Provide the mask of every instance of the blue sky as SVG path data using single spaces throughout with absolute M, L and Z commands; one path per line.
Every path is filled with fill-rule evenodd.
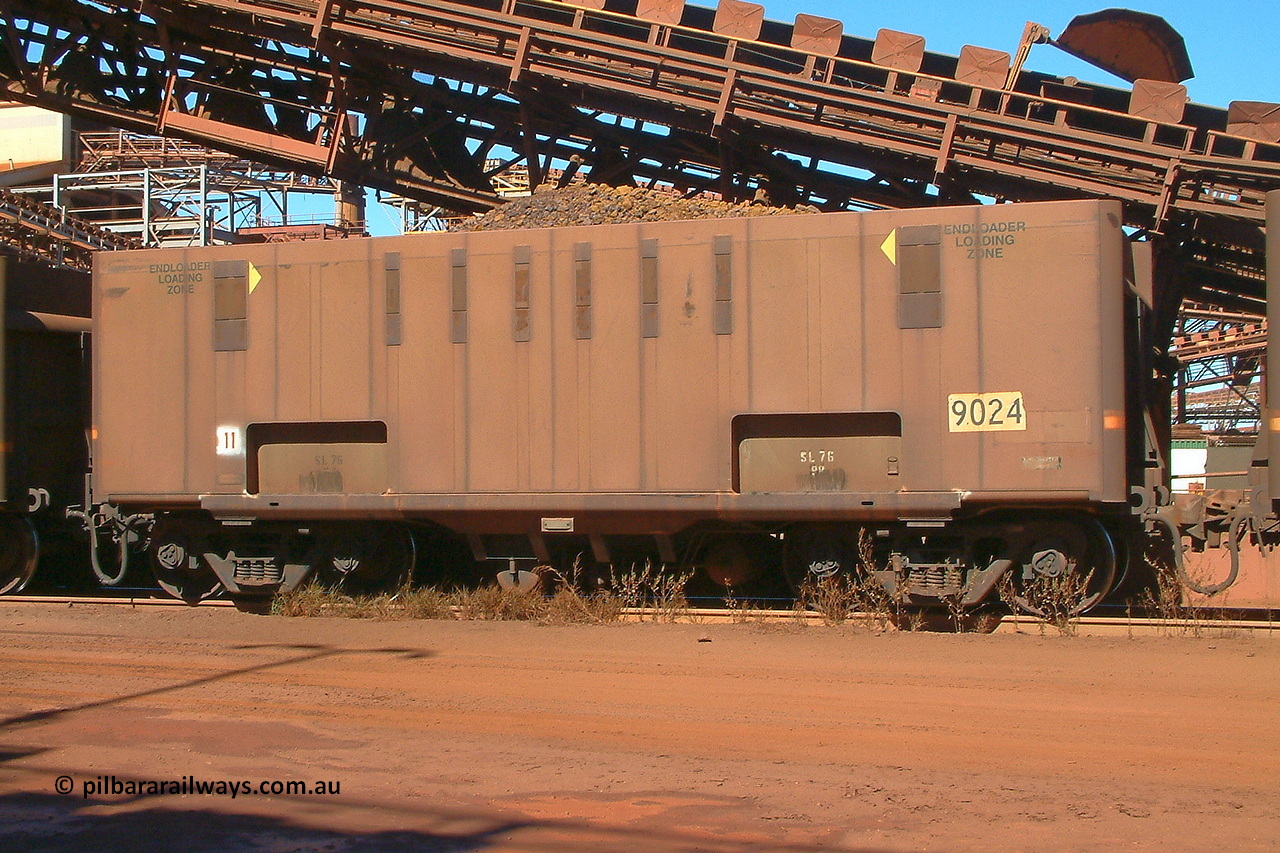
M 926 49 L 955 56 L 966 43 L 1015 53 L 1025 22 L 1031 20 L 1044 25 L 1057 37 L 1074 16 L 1117 6 L 1160 15 L 1184 36 L 1196 76 L 1186 83 L 1193 101 L 1224 107 L 1232 100 L 1280 101 L 1280 52 L 1275 41 L 1280 31 L 1280 4 L 1273 0 L 1215 0 L 1134 0 L 1130 3 L 1101 0 L 948 0 L 901 0 L 897 3 L 841 2 L 834 0 L 755 0 L 764 4 L 766 18 L 790 22 L 798 12 L 842 20 L 846 34 L 871 38 L 881 27 L 920 34 L 926 38 Z M 1085 81 L 1127 88 L 1128 84 L 1051 46 L 1034 46 L 1026 67 L 1040 72 L 1075 76 Z M 714 0 L 689 0 L 700 5 L 714 5 Z

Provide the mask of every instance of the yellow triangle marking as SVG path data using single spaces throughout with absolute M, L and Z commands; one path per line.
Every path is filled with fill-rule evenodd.
M 249 293 L 252 293 L 261 280 L 262 276 L 254 264 L 250 262 L 248 265 L 248 271 Z
M 896 265 L 896 228 L 889 234 L 879 248 L 895 267 Z

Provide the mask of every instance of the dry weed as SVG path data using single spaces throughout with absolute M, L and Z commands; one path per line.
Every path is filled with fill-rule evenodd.
M 382 593 L 371 595 L 351 596 L 335 588 L 325 587 L 314 580 L 289 592 L 277 595 L 271 602 L 271 614 L 295 617 L 311 617 L 323 615 L 381 620 L 435 618 L 452 618 L 452 614 L 444 600 L 445 596 L 437 590 L 429 588 L 411 589 L 407 584 L 395 593 Z
M 683 616 L 687 616 L 690 608 L 685 592 L 687 585 L 692 577 L 692 572 L 669 573 L 646 560 L 641 569 L 634 566 L 619 575 L 610 569 L 610 586 L 625 608 L 648 608 L 653 609 L 655 622 L 674 622 Z
M 753 623 L 759 625 L 767 624 L 777 612 L 755 601 L 747 600 L 735 597 L 733 589 L 730 585 L 726 589 L 723 601 L 725 610 L 730 614 L 730 623 L 735 624 L 742 624 Z
M 326 609 L 331 606 L 337 594 L 313 580 L 288 592 L 279 594 L 272 599 L 270 612 L 274 615 L 293 617 L 313 617 L 322 615 Z
M 452 608 L 450 595 L 435 587 L 411 587 L 407 585 L 393 597 L 400 608 L 404 619 L 451 619 L 455 618 Z
M 545 597 L 536 592 L 528 592 L 517 589 L 503 589 L 497 586 L 486 586 L 471 590 L 460 590 L 449 596 L 459 619 L 482 621 L 534 621 L 542 618 L 546 608 Z
M 1199 637 L 1210 635 L 1217 637 L 1225 636 L 1230 632 L 1226 627 L 1211 628 L 1212 622 L 1226 620 L 1225 608 L 1213 608 L 1200 604 L 1194 604 L 1191 592 L 1175 568 L 1165 560 L 1158 560 L 1153 562 L 1156 570 L 1155 587 L 1145 589 L 1138 603 L 1140 608 L 1158 621 L 1162 633 L 1168 636 L 1186 636 Z M 1193 582 L 1200 582 L 1200 578 L 1193 578 Z
M 1019 621 L 1022 615 L 1022 610 L 1018 600 L 1019 596 L 1014 570 L 1004 572 L 997 585 L 997 593 L 1000 600 L 1011 613 L 1014 632 L 1020 632 Z
M 797 600 L 800 607 L 819 613 L 827 625 L 841 624 L 857 615 L 863 618 L 872 626 L 881 631 L 900 624 L 903 611 L 900 578 L 895 586 L 896 592 L 890 592 L 880 580 L 885 571 L 875 561 L 872 537 L 863 529 L 859 534 L 858 553 L 858 566 L 850 573 L 838 573 L 815 579 L 810 577 L 803 583 Z
M 1078 632 L 1080 615 L 1078 608 L 1087 595 L 1094 572 L 1083 575 L 1070 571 L 1064 571 L 1057 575 L 1042 574 L 1019 585 L 1015 569 L 1004 573 L 997 587 L 998 596 L 1012 614 L 1014 629 L 1018 630 L 1018 621 L 1021 615 L 1032 616 L 1042 635 L 1047 625 L 1055 628 L 1061 636 L 1075 636 Z
M 806 578 L 802 585 L 797 599 L 804 608 L 819 613 L 825 625 L 839 625 L 848 620 L 856 611 L 854 585 L 847 576 L 837 573 L 818 578 Z
M 1031 606 L 1040 613 L 1045 622 L 1057 629 L 1062 636 L 1075 636 L 1078 632 L 1078 608 L 1088 593 L 1088 589 L 1093 577 L 1092 570 L 1083 576 L 1073 572 L 1067 571 L 1055 576 L 1041 575 L 1024 585 L 1024 595 Z
M 618 596 L 608 591 L 588 594 L 553 569 L 543 567 L 542 573 L 553 580 L 556 588 L 550 597 L 536 591 L 504 590 L 495 586 L 445 591 L 437 587 L 413 587 L 407 584 L 394 593 L 354 596 L 311 582 L 290 592 L 277 595 L 272 601 L 271 612 L 276 615 L 306 617 L 323 615 L 384 620 L 403 619 L 444 619 L 538 621 L 549 624 L 602 623 L 618 621 L 624 606 Z
M 968 627 L 966 616 L 968 612 L 963 603 L 964 591 L 962 589 L 942 597 L 955 632 L 960 633 L 965 632 Z
M 567 578 L 560 572 L 552 567 L 540 567 L 543 577 L 550 580 L 554 586 L 554 592 L 546 602 L 546 611 L 541 620 L 548 624 L 566 624 L 585 623 L 598 624 L 618 621 L 622 616 L 624 605 L 620 597 L 611 591 L 603 590 L 590 593 L 584 592 L 581 587 L 582 566 L 580 557 L 574 563 Z

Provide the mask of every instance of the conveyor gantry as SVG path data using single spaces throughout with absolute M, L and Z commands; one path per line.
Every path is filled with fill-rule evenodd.
M 52 207 L 0 188 L 0 247 L 23 257 L 42 261 L 50 265 L 88 272 L 92 265 L 92 255 L 95 251 L 142 248 L 142 243 L 128 236 L 116 233 Z
M 1180 85 L 1139 80 L 1131 93 L 1021 71 L 1007 53 L 967 46 L 957 59 L 928 53 L 920 36 L 882 30 L 874 41 L 844 35 L 840 22 L 801 14 L 793 25 L 764 21 L 762 7 L 739 0 L 722 0 L 716 10 L 684 5 L 682 0 L 472 0 L 0 0 L 0 86 L 13 99 L 135 130 L 161 131 L 262 161 L 401 193 L 458 210 L 478 210 L 501 203 L 483 164 L 495 155 L 526 163 L 535 187 L 553 167 L 609 183 L 662 182 L 689 192 L 707 189 L 738 198 L 766 193 L 774 203 L 808 202 L 825 208 L 913 206 L 987 198 L 1022 200 L 1106 196 L 1124 200 L 1128 225 L 1166 236 L 1182 271 L 1179 294 L 1237 310 L 1257 311 L 1261 294 L 1263 195 L 1280 185 L 1280 134 L 1267 105 L 1234 104 L 1230 111 L 1189 104 Z

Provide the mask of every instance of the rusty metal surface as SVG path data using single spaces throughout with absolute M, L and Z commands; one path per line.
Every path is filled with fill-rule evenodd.
M 1227 122 L 1228 131 L 1239 136 L 1264 142 L 1273 143 L 1280 141 L 1280 104 L 1266 102 L 1234 101 L 1228 107 Z
M 892 69 L 912 73 L 919 71 L 925 52 L 925 38 L 919 35 L 886 29 L 881 29 L 877 34 L 872 53 L 873 63 Z
M 683 16 L 684 6 L 683 0 L 638 0 L 636 8 L 636 17 L 648 21 L 671 25 L 678 24 Z
M 1173 396 L 1173 419 L 1176 424 L 1197 424 L 1212 432 L 1257 432 L 1261 416 L 1258 402 L 1267 344 L 1266 318 L 1249 313 L 1229 312 L 1193 303 L 1182 305 L 1169 353 L 1179 365 Z
M 5 328 L 11 330 L 64 332 L 69 333 L 87 333 L 91 331 L 91 322 L 89 318 L 32 311 L 21 311 L 9 309 L 5 313 Z
M 537 186 L 549 163 L 578 156 L 592 181 L 668 181 L 684 192 L 712 188 L 730 197 L 749 197 L 763 185 L 778 202 L 809 201 L 828 207 L 933 205 L 932 183 L 950 199 L 979 194 L 1009 199 L 1115 197 L 1124 201 L 1126 223 L 1165 234 L 1189 273 L 1183 286 L 1201 300 L 1250 300 L 1260 310 L 1262 193 L 1280 184 L 1280 153 L 1265 115 L 1227 124 L 1222 110 L 1190 105 L 1180 124 L 1129 114 L 1131 92 L 1076 86 L 1083 99 L 1046 98 L 1052 79 L 1022 70 L 1012 91 L 974 82 L 975 66 L 958 75 L 908 72 L 916 45 L 881 46 L 885 66 L 865 61 L 876 45 L 847 35 L 829 67 L 815 69 L 811 56 L 788 46 L 796 28 L 778 24 L 778 42 L 746 41 L 715 33 L 713 11 L 662 3 L 645 5 L 639 18 L 578 5 L 528 0 L 496 9 L 476 3 L 282 0 L 158 0 L 141 16 L 133 0 L 3 0 L 5 54 L 0 71 L 7 96 L 142 131 L 159 127 L 221 145 L 243 156 L 318 172 L 472 211 L 501 202 L 482 159 L 502 146 L 521 153 Z M 664 132 L 606 121 L 613 114 L 656 121 Z M 931 70 L 952 68 L 944 58 L 923 53 Z M 845 167 L 867 169 L 873 178 L 853 178 Z M 128 60 L 94 64 L 93 56 Z
M 956 80 L 982 89 L 997 89 L 1003 86 L 1008 76 L 1011 65 L 1011 57 L 1007 52 L 968 45 L 962 48 L 958 61 L 955 76 Z
M 944 517 L 962 505 L 1009 501 L 1073 504 L 1126 501 L 1121 231 L 1117 202 L 1062 203 L 424 235 L 328 242 L 121 253 L 99 256 L 95 284 L 97 472 L 102 490 L 128 503 L 185 500 L 228 515 L 425 517 L 463 529 L 486 524 L 528 533 L 542 515 L 575 516 L 610 532 L 678 529 L 696 518 L 760 519 Z M 735 486 L 734 418 L 745 414 L 800 412 L 831 422 L 788 432 L 755 430 L 754 437 L 808 438 L 810 482 L 760 494 Z M 908 257 L 931 244 L 944 308 L 937 328 L 902 328 L 898 305 L 924 282 Z M 845 458 L 851 442 L 822 443 L 822 437 L 889 436 L 882 418 L 860 421 L 843 413 L 898 412 L 901 451 L 888 448 L 876 474 Z M 256 456 L 255 424 L 292 424 L 294 436 L 333 421 L 358 431 Z M 352 452 L 387 456 L 374 481 L 336 488 L 335 442 L 365 444 Z M 218 352 L 217 326 L 233 314 L 246 324 L 245 348 Z M 226 281 L 251 289 L 243 308 L 215 298 Z M 726 301 L 733 322 L 718 326 L 716 306 Z M 395 341 L 388 336 L 390 313 L 399 317 Z M 1063 347 L 1063 340 L 1091 340 L 1090 347 Z M 592 319 L 583 335 L 583 299 Z
M 1267 225 L 1266 279 L 1269 298 L 1267 302 L 1267 318 L 1270 328 L 1280 328 L 1280 189 L 1268 194 L 1266 203 Z M 1268 459 L 1280 461 L 1280 347 L 1269 347 L 1266 354 L 1266 409 L 1263 415 L 1268 441 Z M 1279 484 L 1269 480 L 1268 490 L 1273 500 L 1277 493 Z
M 718 34 L 738 39 L 755 40 L 759 38 L 764 19 L 764 9 L 762 5 L 741 0 L 722 0 L 717 7 L 712 29 Z
M 790 43 L 793 48 L 802 52 L 831 56 L 837 55 L 842 40 L 843 32 L 842 23 L 836 20 L 810 15 L 798 14 L 795 20 L 792 37 Z
M 1188 100 L 1186 87 L 1180 84 L 1146 79 L 1138 79 L 1134 83 L 1132 96 L 1130 100 L 1129 112 L 1134 115 L 1149 119 L 1157 123 L 1172 125 L 1180 124 L 1184 117 Z
M 1061 49 L 1131 82 L 1143 78 L 1177 84 L 1194 76 L 1183 37 L 1160 16 L 1124 9 L 1108 9 L 1103 11 L 1075 17 L 1054 42 Z
M 266 184 L 286 189 L 330 193 L 336 190 L 335 182 L 323 175 L 312 175 L 273 168 L 246 160 L 224 152 L 177 138 L 121 131 L 81 132 L 77 136 L 81 150 L 80 160 L 74 168 L 78 174 L 127 171 L 148 168 L 163 168 L 208 166 L 207 180 L 210 185 L 226 191 L 245 190 Z

